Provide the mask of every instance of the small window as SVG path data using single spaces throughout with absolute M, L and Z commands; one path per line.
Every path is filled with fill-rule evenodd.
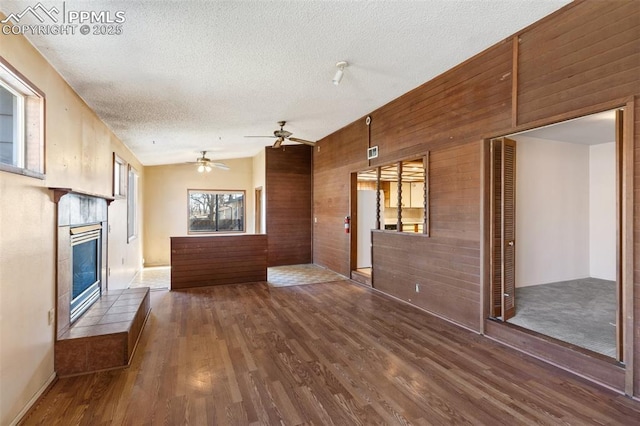
M 190 190 L 188 192 L 188 233 L 244 232 L 245 228 L 244 220 L 245 212 L 245 191 Z
M 381 221 L 380 228 L 389 231 L 429 234 L 429 207 L 428 184 L 428 169 L 429 157 L 428 153 L 423 157 L 399 162 L 380 167 L 379 187 L 382 195 L 380 208 L 381 214 Z
M 124 198 L 126 195 L 127 171 L 127 163 L 114 153 L 113 166 L 113 196 L 116 198 Z
M 36 88 L 0 57 L 0 170 L 23 174 L 41 178 L 44 174 L 44 94 Z
M 129 242 L 136 238 L 138 234 L 137 213 L 138 183 L 138 179 L 139 177 L 136 171 L 133 167 L 129 166 L 128 177 L 127 207 L 127 224 L 128 242 Z
M 413 160 L 401 162 L 400 173 L 401 191 L 398 191 L 400 196 L 402 209 L 401 220 L 402 232 L 426 233 L 424 228 L 425 224 L 425 173 L 424 160 L 421 158 Z

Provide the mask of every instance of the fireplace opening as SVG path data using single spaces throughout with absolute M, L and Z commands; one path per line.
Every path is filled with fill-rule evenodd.
M 73 322 L 95 302 L 101 295 L 101 224 L 84 226 L 71 229 L 72 263 L 72 289 L 70 311 L 70 321 Z

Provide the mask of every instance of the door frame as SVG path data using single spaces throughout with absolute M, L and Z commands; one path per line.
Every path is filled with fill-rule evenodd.
M 263 187 L 259 186 L 254 189 L 254 195 L 255 193 L 254 202 L 254 234 L 260 234 L 264 233 L 262 226 L 263 213 L 264 211 L 262 202 L 263 198 Z
M 505 326 L 510 328 L 509 333 L 500 333 L 495 338 L 522 350 L 531 352 L 531 348 L 520 344 L 515 336 L 519 333 L 536 334 L 525 330 L 515 330 L 511 324 L 492 320 L 491 293 L 491 251 L 490 246 L 492 214 L 490 209 L 491 203 L 491 140 L 521 132 L 592 114 L 624 107 L 624 122 L 621 131 L 623 135 L 622 145 L 617 148 L 620 155 L 619 161 L 620 195 L 618 199 L 619 227 L 620 299 L 618 305 L 620 309 L 618 316 L 622 329 L 622 354 L 624 373 L 624 389 L 620 389 L 628 395 L 633 395 L 634 379 L 634 360 L 633 356 L 634 342 L 634 293 L 633 270 L 634 254 L 633 250 L 634 174 L 634 130 L 635 112 L 634 97 L 626 97 L 561 114 L 519 126 L 515 126 L 498 134 L 485 134 L 480 144 L 481 174 L 480 203 L 481 207 L 480 234 L 481 268 L 480 272 L 481 286 L 480 332 L 490 337 L 494 334 L 492 330 L 498 330 Z M 541 344 L 548 349 L 536 348 L 537 356 L 547 360 L 571 371 L 581 371 L 588 375 L 588 369 L 593 367 L 584 364 L 584 354 L 559 343 L 545 341 Z M 486 322 L 491 320 L 491 328 Z

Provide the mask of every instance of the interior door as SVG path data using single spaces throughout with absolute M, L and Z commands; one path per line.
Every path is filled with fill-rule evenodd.
M 516 142 L 506 138 L 492 139 L 491 146 L 491 216 L 491 296 L 492 316 L 500 317 L 504 322 L 515 315 L 515 245 L 516 241 L 515 228 L 516 189 L 515 185 L 516 167 Z

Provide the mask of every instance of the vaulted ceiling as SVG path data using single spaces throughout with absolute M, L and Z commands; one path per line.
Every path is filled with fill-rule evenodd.
M 194 161 L 200 151 L 207 150 L 213 160 L 251 156 L 274 141 L 269 138 L 244 138 L 248 135 L 271 135 L 280 120 L 287 120 L 286 129 L 301 139 L 318 140 L 423 83 L 565 5 L 569 0 L 455 0 L 399 1 L 87 1 L 41 1 L 46 8 L 56 7 L 60 14 L 76 11 L 110 12 L 112 19 L 119 10 L 124 18 L 119 35 L 74 34 L 70 35 L 28 35 L 29 39 L 87 103 L 146 166 Z M 5 15 L 21 12 L 34 1 L 1 1 L 0 9 Z M 337 60 L 348 62 L 341 85 L 332 85 Z M 33 16 L 25 15 L 22 23 L 38 23 Z

